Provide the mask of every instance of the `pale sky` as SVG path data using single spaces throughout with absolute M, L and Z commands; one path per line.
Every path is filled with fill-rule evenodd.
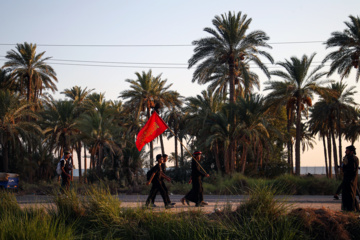
M 349 20 L 349 15 L 360 16 L 360 0 L 313 0 L 293 1 L 289 0 L 257 1 L 226 0 L 222 1 L 187 1 L 123 1 L 119 0 L 105 1 L 84 0 L 80 1 L 17 0 L 11 1 L 1 0 L 0 5 L 1 12 L 0 17 L 1 26 L 0 43 L 0 65 L 4 65 L 6 52 L 15 48 L 15 44 L 27 42 L 37 44 L 37 54 L 46 50 L 45 57 L 53 57 L 48 63 L 55 69 L 58 78 L 56 98 L 64 98 L 59 92 L 76 85 L 104 93 L 107 99 L 118 100 L 119 93 L 130 88 L 124 79 L 136 79 L 135 72 L 147 72 L 150 68 L 155 76 L 162 74 L 162 79 L 167 79 L 168 84 L 172 84 L 171 90 L 176 90 L 184 97 L 195 96 L 207 87 L 191 82 L 193 69 L 187 69 L 187 62 L 193 53 L 192 41 L 208 36 L 203 30 L 206 27 L 213 27 L 212 20 L 215 16 L 230 12 L 241 12 L 251 18 L 250 31 L 262 30 L 270 37 L 269 44 L 274 48 L 267 50 L 277 62 L 295 56 L 300 58 L 305 54 L 317 53 L 313 63 L 320 63 L 325 55 L 334 49 L 326 50 L 322 41 L 326 41 L 334 31 L 343 31 L 346 27 L 344 22 Z M 324 166 L 322 142 L 319 142 L 315 149 L 302 154 L 301 166 Z M 354 72 L 346 81 L 349 86 L 356 86 L 358 92 L 360 84 L 355 82 Z M 167 147 L 167 152 L 174 152 L 172 140 Z M 260 73 L 262 83 L 268 80 Z M 333 75 L 330 79 L 339 80 L 338 75 Z M 355 100 L 360 104 L 360 97 L 358 93 Z M 273 65 L 270 70 L 278 68 Z M 360 148 L 358 141 L 355 146 Z

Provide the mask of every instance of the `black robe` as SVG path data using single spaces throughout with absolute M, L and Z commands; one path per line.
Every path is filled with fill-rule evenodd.
M 200 204 L 203 200 L 203 194 L 202 179 L 205 175 L 200 169 L 200 167 L 196 160 L 192 159 L 191 168 L 192 166 L 192 171 L 191 175 L 192 181 L 192 188 L 188 194 L 184 197 L 189 201 L 191 201 L 197 204 Z
M 358 159 L 355 155 L 347 155 L 344 160 L 343 173 L 344 173 L 342 185 L 342 210 L 347 211 L 359 211 L 359 204 L 356 198 L 357 183 L 358 175 L 359 160 Z

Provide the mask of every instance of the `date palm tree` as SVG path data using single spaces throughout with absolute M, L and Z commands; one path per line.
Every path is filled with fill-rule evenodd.
M 193 45 L 195 45 L 194 54 L 188 62 L 190 68 L 196 65 L 192 81 L 197 81 L 202 84 L 211 79 L 213 74 L 216 74 L 221 65 L 227 65 L 227 69 L 230 94 L 230 102 L 235 104 L 235 82 L 236 76 L 241 76 L 240 71 L 245 79 L 248 75 L 244 73 L 248 71 L 248 63 L 252 62 L 259 66 L 262 71 L 270 78 L 269 72 L 266 67 L 259 58 L 260 54 L 272 62 L 272 57 L 266 52 L 259 49 L 263 47 L 271 48 L 266 42 L 269 38 L 264 31 L 258 31 L 248 32 L 249 27 L 252 20 L 251 18 L 247 19 L 247 15 L 239 12 L 237 14 L 229 12 L 230 13 L 215 17 L 212 22 L 215 28 L 206 28 L 203 30 L 212 36 L 193 41 Z
M 76 112 L 77 110 L 75 105 L 72 101 L 66 100 L 53 100 L 46 103 L 42 112 L 43 120 L 41 123 L 42 128 L 44 129 L 45 139 L 53 148 L 58 154 L 59 160 L 63 154 L 64 149 L 69 150 L 75 138 L 79 133 L 78 126 L 76 120 Z
M 330 69 L 328 76 L 332 75 L 336 70 L 339 75 L 340 73 L 341 79 L 348 77 L 353 67 L 356 69 L 356 82 L 358 82 L 360 75 L 360 69 L 359 65 L 360 57 L 360 20 L 359 16 L 355 17 L 350 14 L 350 22 L 344 22 L 347 27 L 343 32 L 336 31 L 332 33 L 330 38 L 325 42 L 327 48 L 331 48 L 336 47 L 339 49 L 327 55 L 323 61 L 324 62 L 331 60 L 331 64 Z
M 283 62 L 276 63 L 285 69 L 271 72 L 272 76 L 280 77 L 287 85 L 287 89 L 286 94 L 290 95 L 294 98 L 296 110 L 296 119 L 295 123 L 296 127 L 295 158 L 295 171 L 296 175 L 300 175 L 300 156 L 301 134 L 301 124 L 302 112 L 307 109 L 306 107 L 312 105 L 312 100 L 315 93 L 319 94 L 326 91 L 325 87 L 320 86 L 330 81 L 321 80 L 322 78 L 328 74 L 325 72 L 318 72 L 324 66 L 320 65 L 311 70 L 310 70 L 312 62 L 315 56 L 315 53 L 309 57 L 305 55 L 300 59 L 296 57 L 291 57 L 290 60 L 286 60 Z
M 320 98 L 318 102 L 316 103 L 312 112 L 312 118 L 310 122 L 312 123 L 312 127 L 316 126 L 316 124 L 320 124 L 327 128 L 332 141 L 332 147 L 334 159 L 335 174 L 338 176 L 338 171 L 337 167 L 341 163 L 337 162 L 342 160 L 342 138 L 343 134 L 342 132 L 346 125 L 351 122 L 356 116 L 353 106 L 357 105 L 354 101 L 353 96 L 357 93 L 354 90 L 355 87 L 351 87 L 347 89 L 347 85 L 341 81 L 338 83 L 334 83 L 329 86 L 329 91 L 322 93 Z M 338 137 L 339 149 L 339 158 L 336 149 L 336 142 L 335 135 L 339 136 Z M 329 161 L 331 160 L 331 156 L 329 153 Z M 323 125 L 326 123 L 326 126 Z M 330 174 L 331 177 L 331 171 Z
M 78 118 L 85 110 L 85 106 L 84 102 L 88 100 L 87 97 L 94 89 L 89 89 L 88 91 L 87 87 L 83 89 L 79 86 L 75 86 L 70 89 L 66 89 L 62 92 L 61 93 L 72 100 L 77 109 L 77 113 L 75 113 L 75 118 Z M 78 138 L 78 140 L 74 142 L 74 146 L 77 154 L 79 171 L 79 182 L 83 181 L 82 180 L 82 157 L 81 153 L 82 143 L 81 138 Z M 85 176 L 86 174 L 87 168 L 86 159 L 84 162 Z M 77 136 L 79 137 L 82 135 L 80 134 Z M 86 151 L 85 148 L 84 151 Z
M 146 119 L 150 119 L 151 108 L 155 108 L 155 104 L 159 104 L 161 106 L 165 106 L 170 109 L 172 107 L 181 105 L 180 95 L 175 91 L 168 90 L 173 84 L 166 85 L 167 80 L 161 79 L 161 74 L 155 77 L 152 75 L 152 71 L 150 70 L 146 73 L 144 70 L 142 73 L 136 72 L 137 79 L 126 79 L 126 82 L 130 83 L 131 90 L 126 90 L 120 93 L 120 97 L 128 100 L 125 104 L 128 109 L 132 112 L 136 112 L 136 120 L 139 121 L 141 112 L 146 112 Z M 150 142 L 150 166 L 153 166 L 153 144 L 154 143 Z
M 46 63 L 51 57 L 43 57 L 46 52 L 42 52 L 38 54 L 36 52 L 37 44 L 30 44 L 26 42 L 23 44 L 16 44 L 16 50 L 11 50 L 7 52 L 6 58 L 8 59 L 2 67 L 10 70 L 11 77 L 11 81 L 15 82 L 19 86 L 17 88 L 21 90 L 21 94 L 26 94 L 27 101 L 36 103 L 39 96 L 42 94 L 43 90 L 49 89 L 55 92 L 57 89 L 55 82 L 57 82 L 56 73 L 52 67 Z M 23 89 L 26 89 L 26 93 L 23 93 Z
M 8 166 L 9 161 L 8 156 L 8 152 L 10 144 L 15 144 L 15 142 L 28 142 L 30 138 L 32 132 L 36 133 L 39 137 L 43 134 L 39 126 L 34 122 L 29 122 L 25 119 L 29 116 L 34 119 L 38 119 L 38 116 L 34 112 L 29 109 L 30 105 L 21 100 L 21 97 L 16 94 L 11 93 L 9 90 L 0 90 L 0 143 L 2 151 L 3 163 L 2 169 L 4 172 L 8 172 Z
M 98 154 L 96 165 L 96 171 L 99 177 L 101 176 L 101 172 L 104 159 L 104 152 L 105 148 L 109 149 L 110 153 L 113 154 L 119 149 L 118 146 L 114 140 L 118 133 L 119 129 L 113 122 L 114 116 L 113 111 L 109 110 L 103 111 L 91 111 L 87 112 L 80 117 L 77 122 L 79 129 L 86 140 L 87 144 L 92 150 L 91 155 Z
M 285 106 L 287 119 L 287 149 L 288 163 L 291 168 L 291 173 L 293 170 L 293 127 L 295 120 L 296 99 L 292 92 L 288 90 L 293 88 L 291 81 L 277 81 L 272 80 L 265 83 L 266 87 L 265 86 L 264 91 L 271 90 L 271 91 L 266 97 L 267 104 L 274 106 L 277 110 Z
M 255 64 L 270 78 L 269 71 L 258 56 L 263 56 L 273 63 L 273 59 L 270 54 L 260 48 L 272 48 L 265 42 L 270 39 L 265 32 L 258 30 L 251 32 L 248 31 L 252 18 L 248 19 L 246 14 L 239 12 L 236 14 L 229 11 L 228 14 L 223 14 L 214 18 L 212 22 L 215 28 L 206 28 L 203 30 L 211 36 L 197 40 L 192 42 L 195 47 L 193 56 L 188 61 L 188 68 L 196 67 L 191 81 L 203 84 L 213 79 L 214 75 L 218 74 L 221 67 L 223 64 L 227 69 L 225 73 L 228 73 L 229 93 L 229 102 L 235 105 L 236 99 L 236 81 L 237 77 L 242 77 L 246 83 L 245 87 L 246 91 L 248 88 L 247 84 L 250 82 L 249 63 L 251 62 Z M 230 157 L 235 158 L 235 147 L 236 143 L 231 143 Z M 232 125 L 236 125 L 236 120 L 234 117 Z M 224 72 L 222 69 L 220 72 Z

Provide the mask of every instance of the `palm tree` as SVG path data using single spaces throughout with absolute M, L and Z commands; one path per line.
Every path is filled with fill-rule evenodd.
M 215 28 L 206 28 L 203 30 L 212 36 L 194 41 L 192 45 L 195 45 L 194 54 L 188 61 L 190 68 L 198 64 L 193 75 L 193 82 L 205 83 L 212 78 L 212 75 L 218 72 L 219 66 L 226 64 L 228 69 L 230 96 L 230 102 L 235 104 L 235 81 L 236 77 L 241 75 L 238 71 L 242 72 L 242 77 L 247 77 L 247 67 L 249 62 L 255 62 L 265 74 L 270 77 L 268 70 L 258 57 L 258 55 L 264 56 L 273 63 L 272 57 L 267 52 L 259 50 L 260 47 L 265 47 L 272 48 L 265 42 L 270 38 L 262 31 L 247 32 L 252 19 L 247 19 L 247 15 L 239 12 L 237 14 L 229 12 L 230 13 L 215 17 L 212 22 Z
M 333 52 L 327 55 L 323 61 L 323 63 L 328 60 L 332 60 L 330 70 L 328 76 L 332 75 L 336 70 L 341 75 L 341 79 L 348 77 L 353 66 L 357 71 L 356 78 L 356 82 L 358 82 L 360 75 L 359 60 L 360 62 L 360 18 L 349 15 L 351 22 L 344 22 L 347 27 L 343 32 L 333 32 L 331 37 L 326 41 L 326 48 L 338 47 L 338 50 Z
M 219 157 L 220 152 L 219 147 L 221 143 L 218 141 L 211 142 L 207 142 L 207 137 L 211 134 L 210 129 L 208 122 L 211 115 L 220 111 L 224 105 L 223 98 L 220 94 L 214 93 L 209 89 L 208 89 L 201 92 L 201 95 L 197 95 L 196 97 L 190 97 L 186 99 L 186 104 L 183 110 L 184 112 L 184 127 L 180 135 L 186 135 L 183 133 L 187 133 L 191 138 L 187 141 L 195 140 L 199 143 L 200 147 L 208 147 L 210 143 L 210 148 L 214 154 L 218 171 L 222 170 Z M 229 158 L 224 158 L 224 166 L 228 166 L 227 161 L 229 161 Z
M 269 112 L 270 105 L 265 105 L 265 99 L 259 95 L 255 94 L 251 94 L 244 98 L 240 98 L 236 106 L 236 113 L 238 120 L 237 124 L 234 131 L 238 139 L 239 138 L 243 148 L 240 162 L 239 167 L 242 173 L 246 172 L 245 171 L 246 161 L 248 151 L 251 150 L 255 153 L 257 150 L 257 155 L 262 156 L 263 148 L 268 144 L 270 137 L 270 130 L 271 126 L 270 122 L 274 120 L 276 116 L 272 116 Z M 260 165 L 263 163 L 260 161 Z
M 84 102 L 88 100 L 87 97 L 94 89 L 91 89 L 87 90 L 87 88 L 83 89 L 79 86 L 75 86 L 70 89 L 66 89 L 62 92 L 60 92 L 72 100 L 75 105 L 76 105 L 77 111 L 75 118 L 77 118 L 85 111 Z M 79 182 L 83 181 L 82 180 L 82 164 L 81 153 L 82 143 L 81 139 L 77 139 L 79 140 L 74 143 L 75 144 L 75 148 L 77 155 L 78 160 L 79 176 Z M 86 161 L 84 161 L 85 174 L 86 176 L 86 170 L 87 166 Z M 81 134 L 78 135 L 81 136 Z
M 79 134 L 79 130 L 76 121 L 76 112 L 77 110 L 75 105 L 72 101 L 64 100 L 53 100 L 46 103 L 45 107 L 43 113 L 42 111 L 43 120 L 41 124 L 45 134 L 45 141 L 48 141 L 58 154 L 59 159 L 63 154 L 64 149 L 70 150 L 70 147 L 75 140 L 75 137 Z
M 289 60 L 285 60 L 285 62 L 276 63 L 285 69 L 285 71 L 279 70 L 271 72 L 271 75 L 282 78 L 282 80 L 288 84 L 286 94 L 290 95 L 294 98 L 295 102 L 296 110 L 296 123 L 295 121 L 296 129 L 295 156 L 296 175 L 300 175 L 300 156 L 301 134 L 301 115 L 304 110 L 306 110 L 306 107 L 312 105 L 312 99 L 314 93 L 322 93 L 327 90 L 320 85 L 330 81 L 319 81 L 328 73 L 324 72 L 318 72 L 323 66 L 321 65 L 317 66 L 311 72 L 310 70 L 311 64 L 314 57 L 315 53 L 308 57 L 305 55 L 300 59 L 293 57 Z
M 126 90 L 120 93 L 120 97 L 124 99 L 130 99 L 125 103 L 127 107 L 132 112 L 136 111 L 136 120 L 139 121 L 141 112 L 146 111 L 146 118 L 149 119 L 150 118 L 151 108 L 155 108 L 155 104 L 159 104 L 161 106 L 165 106 L 170 109 L 172 107 L 181 105 L 180 95 L 175 91 L 168 90 L 173 85 L 171 84 L 166 86 L 167 80 L 161 80 L 161 74 L 155 77 L 152 75 L 152 71 L 150 69 L 146 74 L 143 70 L 142 74 L 136 72 L 137 80 L 127 79 L 126 78 L 126 82 L 130 83 L 131 90 Z M 153 144 L 154 143 L 150 142 L 150 165 L 153 166 Z
M 113 154 L 118 150 L 119 150 L 118 146 L 114 140 L 115 136 L 118 134 L 119 128 L 114 124 L 113 120 L 114 116 L 111 111 L 91 111 L 82 115 L 78 121 L 79 129 L 86 140 L 88 146 L 90 146 L 92 155 L 98 154 L 96 166 L 98 176 L 101 176 L 101 172 L 102 166 L 104 159 L 104 150 L 105 148 L 109 149 L 110 153 Z
M 311 131 L 313 136 L 319 133 L 319 137 L 323 140 L 324 155 L 326 171 L 326 175 L 328 178 L 332 178 L 331 151 L 329 147 L 328 151 L 330 152 L 327 152 L 326 141 L 327 138 L 328 142 L 329 143 L 330 143 L 329 134 L 330 131 L 329 126 L 329 117 L 327 113 L 327 104 L 324 102 L 320 101 L 316 102 L 310 112 L 309 128 Z M 329 156 L 329 161 L 328 158 L 328 154 Z
M 193 75 L 193 82 L 198 81 L 198 83 L 203 84 L 211 80 L 218 72 L 223 72 L 228 74 L 229 90 L 229 99 L 230 103 L 234 104 L 236 100 L 236 91 L 235 87 L 237 77 L 243 77 L 245 83 L 245 90 L 249 89 L 248 83 L 250 82 L 249 63 L 253 62 L 270 78 L 268 70 L 259 57 L 260 54 L 265 57 L 273 64 L 273 60 L 269 53 L 259 49 L 262 47 L 272 48 L 266 42 L 270 38 L 262 31 L 254 31 L 249 33 L 248 29 L 252 19 L 247 19 L 247 15 L 239 12 L 237 14 L 229 12 L 228 14 L 223 14 L 214 18 L 212 22 L 215 28 L 206 28 L 203 30 L 212 36 L 193 41 L 193 45 L 195 45 L 194 54 L 188 61 L 188 69 L 196 65 Z M 235 142 L 230 146 L 231 152 L 230 157 L 235 158 Z M 224 68 L 220 69 L 223 64 L 228 69 L 224 72 Z M 235 125 L 235 117 L 231 125 Z
M 5 62 L 3 68 L 9 69 L 11 73 L 11 81 L 16 82 L 16 83 L 21 91 L 21 94 L 23 94 L 23 89 L 27 89 L 26 90 L 27 101 L 36 103 L 38 96 L 42 94 L 43 90 L 49 89 L 55 92 L 57 89 L 54 81 L 57 82 L 56 74 L 53 68 L 45 62 L 51 58 L 49 57 L 43 58 L 45 52 L 39 53 L 41 54 L 36 54 L 36 44 L 29 44 L 26 42 L 23 44 L 16 44 L 16 50 L 18 51 L 12 50 L 7 52 L 6 58 L 9 60 Z
M 345 139 L 351 142 L 352 146 L 356 140 L 359 139 L 360 133 L 360 120 L 359 122 L 360 116 L 360 110 L 359 108 L 355 108 L 354 110 L 355 116 L 345 128 L 344 130 L 345 134 Z
M 4 90 L 8 89 L 9 90 L 13 90 L 13 88 L 11 84 L 9 72 L 9 70 L 5 69 L 0 69 L 0 89 Z
M 288 81 L 276 81 L 270 80 L 272 81 L 265 82 L 266 88 L 265 86 L 264 91 L 271 90 L 271 92 L 265 97 L 269 105 L 274 106 L 277 110 L 285 106 L 286 110 L 287 122 L 287 147 L 288 163 L 291 168 L 291 173 L 293 170 L 293 133 L 292 135 L 293 129 L 293 125 L 295 120 L 296 99 L 292 92 L 288 90 L 292 88 L 292 82 Z
M 178 168 L 178 134 L 180 131 L 180 125 L 182 118 L 182 113 L 178 110 L 176 108 L 172 108 L 171 110 L 165 113 L 165 115 L 164 119 L 167 124 L 173 131 L 174 135 L 172 133 L 169 137 L 170 139 L 173 135 L 174 137 L 174 141 L 175 145 L 174 147 L 175 153 L 174 157 L 175 161 L 175 167 Z
M 26 121 L 26 117 L 30 117 L 37 120 L 38 116 L 29 109 L 30 105 L 23 102 L 20 97 L 16 93 L 15 95 L 8 90 L 0 90 L 0 143 L 2 151 L 3 163 L 2 170 L 7 173 L 8 169 L 8 165 L 9 161 L 8 156 L 8 152 L 10 144 L 15 144 L 15 142 L 29 142 L 30 133 L 34 131 L 37 135 L 41 136 L 42 132 L 39 126 L 34 122 L 30 122 Z
M 353 97 L 357 92 L 352 90 L 356 87 L 352 87 L 346 90 L 347 85 L 342 82 L 330 84 L 329 91 L 321 94 L 321 98 L 319 100 L 315 105 L 314 109 L 312 112 L 312 118 L 315 118 L 312 121 L 313 128 L 320 124 L 328 129 L 328 134 L 330 135 L 333 142 L 333 149 L 335 172 L 338 177 L 337 165 L 339 165 L 338 158 L 340 162 L 342 158 L 342 129 L 344 129 L 348 122 L 350 122 L 354 119 L 355 115 L 353 108 L 355 104 Z M 339 148 L 339 159 L 337 155 L 335 137 L 335 132 L 338 136 Z M 329 156 L 329 160 L 331 160 L 330 155 Z M 320 120 L 323 123 L 319 123 Z M 323 125 L 326 123 L 326 126 Z M 330 174 L 331 177 L 331 171 Z

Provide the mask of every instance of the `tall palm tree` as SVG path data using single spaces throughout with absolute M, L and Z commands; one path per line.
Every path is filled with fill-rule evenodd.
M 219 156 L 220 153 L 219 146 L 221 143 L 219 141 L 207 142 L 207 137 L 211 134 L 209 125 L 208 124 L 209 119 L 212 114 L 217 113 L 221 110 L 224 104 L 223 98 L 221 94 L 215 93 L 209 89 L 208 89 L 201 92 L 201 95 L 197 95 L 196 97 L 190 97 L 186 99 L 186 103 L 183 109 L 184 113 L 184 127 L 181 135 L 186 135 L 183 133 L 187 133 L 191 138 L 187 141 L 192 141 L 196 140 L 201 146 L 199 147 L 210 147 L 214 154 L 218 171 L 221 171 L 221 166 Z M 227 161 L 229 161 L 229 158 L 224 158 L 224 166 L 228 166 Z
M 64 149 L 70 150 L 70 148 L 75 140 L 75 138 L 79 133 L 78 126 L 76 120 L 76 112 L 77 110 L 75 105 L 72 101 L 64 100 L 51 100 L 53 101 L 47 102 L 42 113 L 43 119 L 41 123 L 45 136 L 45 141 L 48 141 L 50 144 L 58 154 L 59 160 L 63 154 Z
M 84 136 L 87 141 L 87 145 L 91 147 L 92 155 L 97 154 L 96 173 L 97 171 L 98 176 L 101 176 L 102 166 L 104 159 L 104 152 L 105 148 L 109 149 L 110 153 L 113 154 L 118 150 L 118 146 L 114 140 L 115 137 L 118 133 L 118 127 L 114 124 L 113 120 L 114 116 L 111 111 L 91 111 L 82 115 L 77 122 L 79 126 L 79 129 Z
M 17 44 L 15 48 L 18 51 L 12 50 L 7 52 L 6 58 L 8 59 L 5 63 L 3 67 L 10 70 L 11 74 L 11 80 L 16 82 L 23 95 L 22 89 L 26 89 L 26 96 L 28 102 L 36 102 L 38 98 L 42 93 L 43 90 L 49 89 L 55 92 L 57 89 L 55 82 L 57 82 L 56 74 L 54 70 L 51 66 L 46 63 L 51 57 L 43 58 L 45 52 L 38 54 L 36 52 L 37 45 L 29 44 L 26 42 L 23 44 Z
M 333 32 L 331 37 L 325 42 L 327 48 L 338 47 L 338 50 L 334 51 L 327 55 L 323 61 L 324 62 L 331 60 L 331 66 L 328 75 L 329 76 L 337 70 L 338 74 L 340 74 L 342 80 L 344 77 L 348 77 L 353 67 L 357 70 L 356 78 L 356 82 L 358 82 L 360 75 L 360 69 L 359 65 L 360 57 L 360 18 L 349 15 L 350 22 L 344 22 L 347 27 L 343 32 Z
M 300 156 L 301 134 L 301 124 L 302 112 L 307 109 L 306 107 L 312 105 L 312 101 L 314 93 L 321 93 L 327 90 L 321 86 L 321 85 L 330 81 L 320 81 L 327 73 L 318 71 L 324 66 L 320 65 L 311 70 L 310 70 L 312 61 L 315 56 L 315 53 L 309 57 L 305 55 L 300 59 L 296 57 L 291 57 L 290 60 L 285 60 L 285 62 L 276 63 L 285 69 L 271 72 L 271 75 L 279 77 L 288 84 L 286 94 L 291 94 L 295 101 L 296 111 L 296 123 L 295 121 L 296 129 L 295 156 L 296 175 L 300 175 Z
M 88 100 L 87 97 L 94 89 L 90 89 L 88 90 L 87 88 L 83 89 L 79 86 L 75 86 L 70 89 L 66 89 L 62 92 L 61 93 L 72 100 L 75 105 L 76 105 L 77 111 L 75 118 L 78 118 L 85 110 L 85 106 L 84 102 Z M 82 143 L 81 139 L 78 139 L 74 144 L 77 155 L 78 160 L 79 176 L 79 182 L 83 181 L 82 180 L 82 158 L 81 153 Z M 86 170 L 87 166 L 86 161 L 84 161 L 85 174 L 86 176 Z M 81 136 L 81 134 L 78 135 Z
M 360 132 L 360 109 L 358 108 L 354 108 L 355 117 L 353 119 L 345 128 L 344 131 L 345 135 L 345 139 L 351 142 L 352 144 L 353 145 L 358 138 L 359 140 Z
M 287 119 L 287 147 L 288 163 L 291 168 L 291 173 L 293 170 L 293 125 L 295 121 L 296 99 L 291 90 L 290 92 L 289 89 L 293 88 L 292 82 L 288 81 L 276 81 L 272 80 L 265 83 L 266 87 L 265 86 L 264 91 L 271 90 L 271 92 L 266 96 L 266 100 L 270 106 L 274 106 L 277 110 L 285 106 Z
M 174 137 L 174 144 L 175 142 L 174 148 L 175 152 L 174 156 L 175 162 L 175 167 L 178 168 L 178 134 L 180 131 L 180 127 L 182 116 L 182 112 L 176 109 L 177 108 L 172 108 L 171 110 L 165 113 L 165 115 L 164 119 L 167 124 L 172 130 L 174 134 L 170 134 L 169 138 Z
M 228 14 L 223 14 L 214 18 L 212 22 L 215 28 L 206 28 L 203 30 L 212 36 L 193 41 L 193 45 L 195 45 L 194 54 L 188 61 L 188 69 L 196 65 L 196 68 L 193 74 L 193 82 L 197 81 L 201 84 L 205 83 L 212 79 L 214 74 L 218 74 L 220 66 L 225 65 L 227 69 L 229 88 L 229 99 L 230 103 L 234 104 L 236 100 L 236 78 L 242 76 L 245 81 L 245 89 L 248 89 L 248 85 L 250 76 L 248 64 L 253 61 L 269 78 L 270 76 L 267 68 L 259 58 L 260 55 L 266 57 L 272 64 L 274 59 L 265 51 L 259 49 L 263 47 L 272 48 L 265 42 L 270 39 L 265 32 L 257 30 L 252 32 L 247 32 L 252 19 L 247 19 L 247 15 L 239 12 L 237 14 L 229 12 Z M 231 158 L 235 158 L 235 150 L 236 142 L 230 144 Z M 235 125 L 235 117 L 231 125 Z
M 327 113 L 327 104 L 324 102 L 320 101 L 316 102 L 310 112 L 309 128 L 311 131 L 313 136 L 314 135 L 319 134 L 319 136 L 323 141 L 324 155 L 326 171 L 326 175 L 328 178 L 332 178 L 331 152 L 327 152 L 326 141 L 330 142 L 329 139 L 329 131 L 330 133 L 329 124 L 329 117 Z M 328 158 L 329 155 L 329 160 Z
M 316 103 L 312 112 L 312 117 L 315 120 L 311 120 L 313 128 L 317 124 L 321 124 L 329 130 L 328 134 L 330 135 L 333 142 L 333 149 L 335 172 L 338 177 L 337 165 L 339 165 L 338 158 L 340 162 L 342 158 L 342 132 L 346 125 L 353 120 L 356 116 L 353 107 L 356 103 L 354 101 L 353 96 L 357 93 L 354 90 L 355 87 L 351 87 L 346 90 L 347 85 L 341 81 L 341 82 L 331 84 L 329 87 L 329 91 L 321 94 L 321 97 L 317 103 Z M 337 153 L 335 139 L 335 133 L 338 137 L 339 149 L 339 159 Z M 331 171 L 330 174 L 331 177 Z
M 215 17 L 212 22 L 215 28 L 206 28 L 203 30 L 212 36 L 193 41 L 193 45 L 195 45 L 194 54 L 189 60 L 189 68 L 196 66 L 192 82 L 197 81 L 200 83 L 204 83 L 211 79 L 212 75 L 218 72 L 219 66 L 225 64 L 228 69 L 230 96 L 230 102 L 235 104 L 235 81 L 236 77 L 241 75 L 235 71 L 243 72 L 242 75 L 243 77 L 249 76 L 244 73 L 248 71 L 247 67 L 249 62 L 257 64 L 264 73 L 269 77 L 269 73 L 266 67 L 259 58 L 258 55 L 264 56 L 273 63 L 272 57 L 266 52 L 258 49 L 262 47 L 272 48 L 266 42 L 270 38 L 262 31 L 247 32 L 252 19 L 247 19 L 247 15 L 239 12 L 237 14 L 229 12 L 230 13 Z
M 8 89 L 9 90 L 13 90 L 12 85 L 10 79 L 9 70 L 5 69 L 1 69 L 0 67 L 0 89 L 4 90 Z
M 128 109 L 132 112 L 136 112 L 136 120 L 139 121 L 141 112 L 146 111 L 146 119 L 150 119 L 151 108 L 154 108 L 156 103 L 168 107 L 169 109 L 173 106 L 180 106 L 181 103 L 178 92 L 169 90 L 172 84 L 166 86 L 167 80 L 161 80 L 161 74 L 155 77 L 152 75 L 152 71 L 150 69 L 147 73 L 143 71 L 142 74 L 136 71 L 137 80 L 130 79 L 126 79 L 126 82 L 130 83 L 131 90 L 126 90 L 120 93 L 120 97 L 124 99 L 128 99 L 129 100 L 125 103 Z M 153 166 L 153 144 L 154 143 L 150 142 L 150 165 Z
M 240 98 L 236 106 L 236 114 L 238 118 L 238 122 L 235 129 L 235 133 L 239 139 L 243 149 L 239 167 L 242 173 L 246 172 L 245 171 L 247 154 L 250 149 L 254 152 L 258 151 L 258 155 L 261 155 L 263 146 L 269 141 L 270 137 L 270 128 L 271 124 L 268 124 L 276 117 L 269 114 L 269 110 L 270 106 L 265 104 L 265 99 L 259 95 L 255 94 L 251 94 L 244 98 Z
M 29 109 L 30 105 L 23 102 L 20 97 L 16 93 L 15 95 L 8 90 L 0 90 L 0 143 L 2 151 L 3 163 L 2 170 L 7 173 L 8 169 L 8 165 L 9 161 L 8 156 L 8 151 L 11 144 L 15 144 L 15 142 L 28 142 L 30 138 L 30 133 L 34 131 L 37 135 L 41 136 L 42 132 L 39 126 L 34 122 L 29 122 L 25 119 L 29 116 L 34 119 L 37 119 L 38 117 L 34 112 Z

